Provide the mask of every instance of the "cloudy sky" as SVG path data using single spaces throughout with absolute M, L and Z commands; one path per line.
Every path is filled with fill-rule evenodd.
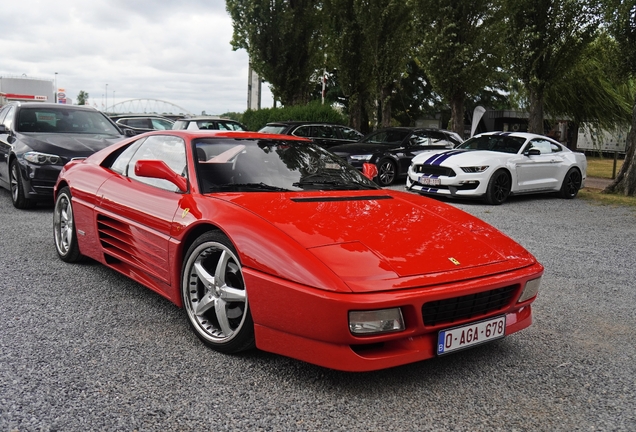
M 181 0 L 177 2 L 160 0 L 21 0 L 3 3 L 0 37 L 0 76 L 7 77 L 23 76 L 54 80 L 57 71 L 57 86 L 65 89 L 67 97 L 75 101 L 80 90 L 89 93 L 89 103 L 103 109 L 107 92 L 109 105 L 131 99 L 156 99 L 168 101 L 194 113 L 221 114 L 227 112 L 242 112 L 246 110 L 247 92 L 248 57 L 245 50 L 231 51 L 232 23 L 223 0 Z M 262 107 L 272 107 L 272 102 L 268 87 L 263 85 Z

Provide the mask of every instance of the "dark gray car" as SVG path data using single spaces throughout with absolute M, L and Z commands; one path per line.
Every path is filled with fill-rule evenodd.
M 122 132 L 113 121 L 101 112 L 91 107 L 31 102 L 25 103 L 16 102 L 5 105 L 0 111 L 0 186 L 10 190 L 14 207 L 22 209 L 30 208 L 39 201 L 52 201 L 54 185 L 63 166 L 73 158 L 84 158 L 124 138 Z

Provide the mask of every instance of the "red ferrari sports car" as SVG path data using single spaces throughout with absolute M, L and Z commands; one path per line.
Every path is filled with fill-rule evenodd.
M 192 330 L 205 343 L 219 352 L 234 353 L 254 347 L 334 369 L 349 371 L 376 370 L 440 356 L 507 336 L 532 324 L 531 305 L 539 289 L 543 268 L 524 248 L 486 223 L 449 205 L 411 193 L 380 189 L 368 178 L 336 156 L 304 139 L 262 133 L 170 130 L 146 133 L 117 143 L 82 160 L 70 161 L 63 169 L 55 186 L 54 239 L 59 258 L 69 263 L 89 257 L 132 278 L 184 308 Z

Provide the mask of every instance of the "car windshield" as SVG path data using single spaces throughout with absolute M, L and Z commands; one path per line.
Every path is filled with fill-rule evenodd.
M 277 134 L 281 134 L 286 128 L 286 126 L 282 125 L 267 125 L 265 126 L 259 130 L 259 132 L 264 133 Z
M 515 154 L 519 152 L 525 141 L 525 139 L 521 137 L 508 136 L 504 135 L 484 135 L 471 138 L 456 147 L 457 149 L 472 150 L 487 150 Z
M 70 133 L 91 134 L 122 135 L 118 130 L 101 112 L 90 110 L 83 110 L 68 108 L 42 107 L 44 108 L 22 108 L 19 113 L 18 124 L 16 130 L 20 132 Z
M 293 141 L 211 138 L 204 138 L 193 141 L 196 158 L 196 168 L 198 183 L 202 193 L 223 192 L 267 191 L 338 190 L 355 190 L 378 189 L 377 185 L 365 177 L 358 171 L 327 151 L 311 143 Z

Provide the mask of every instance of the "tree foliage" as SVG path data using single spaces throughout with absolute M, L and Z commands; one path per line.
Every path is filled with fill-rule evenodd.
M 253 68 L 263 79 L 270 83 L 273 96 L 284 105 L 307 104 L 312 87 L 310 79 L 322 62 L 321 39 L 320 12 L 319 3 L 312 0 L 226 0 L 226 7 L 233 21 L 234 30 L 232 42 L 233 49 L 245 48 L 250 57 Z
M 617 42 L 620 62 L 620 70 L 627 78 L 636 79 L 636 3 L 632 0 L 605 0 L 604 4 L 605 8 L 606 20 L 609 24 L 609 30 Z M 612 193 L 620 193 L 632 196 L 636 195 L 636 98 L 633 98 L 632 105 L 631 128 L 627 138 L 625 160 L 614 182 L 606 188 L 603 192 Z
M 476 0 L 459 2 L 452 0 L 416 0 L 415 5 L 417 26 L 420 30 L 421 42 L 417 48 L 418 56 L 435 89 L 451 107 L 451 129 L 464 136 L 464 103 L 467 96 L 475 94 L 492 82 L 499 64 L 501 44 L 497 2 L 489 0 Z
M 80 90 L 77 96 L 77 104 L 80 105 L 85 105 L 88 103 L 89 95 L 88 93 L 82 90 Z
M 561 78 L 569 72 L 589 43 L 593 40 L 600 21 L 600 15 L 592 0 L 504 0 L 506 42 L 508 46 L 507 62 L 513 75 L 517 76 L 525 84 L 529 97 L 529 132 L 543 134 L 544 100 L 547 87 Z

